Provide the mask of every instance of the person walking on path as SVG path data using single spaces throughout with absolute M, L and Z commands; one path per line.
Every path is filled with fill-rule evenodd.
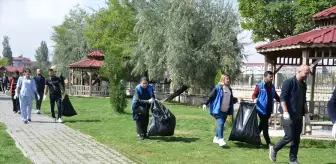
M 42 75 L 40 69 L 37 69 L 36 72 L 36 77 L 35 75 L 34 79 L 36 83 L 36 85 L 37 91 L 39 96 L 42 97 L 44 93 L 45 83 L 45 79 Z M 37 93 L 35 97 L 36 99 L 36 106 L 37 114 L 41 114 L 41 109 L 42 99 L 37 100 Z
M 3 73 L 2 82 L 2 89 L 4 94 L 8 86 L 9 80 L 7 75 L 5 74 L 7 73 Z
M 32 104 L 33 99 L 37 93 L 36 85 L 34 79 L 30 78 L 30 73 L 31 73 L 30 69 L 26 69 L 24 73 L 26 74 L 24 76 L 19 78 L 17 84 L 16 91 L 14 97 L 14 99 L 18 99 L 19 98 L 21 114 L 21 117 L 24 123 L 26 123 L 31 122 L 31 118 Z M 37 97 L 38 101 L 40 99 L 39 94 Z
M 328 113 L 329 117 L 333 124 L 332 132 L 332 136 L 335 140 L 336 138 L 336 88 L 335 88 L 329 101 L 328 102 L 327 106 L 328 110 Z
M 61 79 L 55 75 L 55 73 L 53 69 L 49 69 L 49 76 L 51 76 L 47 79 L 46 80 L 45 85 L 43 101 L 44 100 L 45 100 L 49 89 L 50 91 L 50 95 L 49 93 L 51 111 L 52 119 L 53 122 L 56 122 L 55 111 L 55 103 L 57 103 L 58 113 L 58 117 L 57 121 L 60 123 L 63 123 L 62 119 L 62 93 L 64 92 L 63 88 L 61 84 Z
M 142 77 L 139 84 L 136 86 L 134 95 L 133 96 L 132 105 L 131 105 L 133 113 L 133 118 L 136 122 L 136 129 L 138 134 L 139 140 L 143 140 L 144 138 L 148 138 L 147 132 L 147 128 L 149 123 L 149 110 L 151 106 L 154 102 L 155 101 L 155 97 L 153 87 L 151 84 L 148 84 L 148 80 L 146 77 Z
M 264 81 L 263 81 L 256 85 L 256 86 L 253 93 L 252 98 L 256 104 L 256 108 L 259 118 L 260 122 L 259 123 L 259 131 L 262 132 L 266 142 L 268 148 L 271 144 L 271 142 L 268 131 L 269 127 L 268 121 L 273 111 L 274 101 L 275 98 L 279 103 L 280 101 L 279 95 L 276 92 L 275 87 L 272 83 L 273 79 L 273 72 L 267 70 L 264 74 Z
M 285 136 L 277 143 L 273 146 L 269 146 L 269 156 L 272 161 L 276 161 L 276 157 L 278 152 L 287 144 L 291 142 L 290 150 L 289 155 L 290 164 L 298 164 L 297 156 L 299 151 L 300 137 L 302 131 L 303 121 L 303 116 L 305 116 L 307 122 L 309 119 L 308 111 L 306 101 L 306 96 L 307 86 L 305 82 L 310 73 L 310 67 L 306 65 L 300 65 L 298 72 L 295 76 L 284 81 L 282 86 L 280 98 L 281 105 L 279 110 L 283 115 L 284 120 L 283 125 Z
M 203 106 L 203 111 L 207 110 L 206 109 L 206 107 L 210 102 L 210 115 L 211 115 L 215 118 L 217 125 L 216 129 L 216 133 L 213 140 L 214 143 L 219 144 L 221 147 L 226 145 L 226 143 L 224 140 L 224 134 L 223 136 L 224 129 L 224 125 L 226 121 L 228 115 L 233 115 L 234 109 L 234 104 L 237 103 L 237 98 L 233 97 L 232 89 L 230 87 L 230 76 L 228 75 L 222 75 L 219 84 L 215 86 L 215 87 L 210 94 L 208 98 L 205 102 Z
M 8 89 L 10 92 L 12 100 L 13 106 L 13 111 L 15 114 L 18 113 L 20 114 L 20 107 L 19 98 L 14 99 L 15 94 L 18 80 L 19 78 L 19 71 L 15 71 L 14 75 L 11 78 L 9 82 L 10 85 L 8 85 Z

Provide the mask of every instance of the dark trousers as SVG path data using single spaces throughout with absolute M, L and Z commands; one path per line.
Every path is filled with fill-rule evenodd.
M 263 132 L 263 135 L 265 139 L 267 145 L 269 145 L 271 142 L 269 135 L 269 131 L 268 133 L 269 128 L 268 121 L 270 117 L 269 115 L 263 115 L 258 113 L 259 119 L 260 120 L 259 125 L 259 129 L 260 133 Z
M 58 118 L 61 118 L 62 116 L 62 102 L 61 98 L 62 98 L 61 94 L 50 94 L 50 102 L 51 110 L 52 118 L 55 118 L 55 112 L 54 110 L 55 106 L 55 102 L 57 103 L 58 111 Z
M 20 111 L 20 109 L 19 98 L 15 99 L 14 100 L 14 95 L 16 94 L 12 94 L 11 96 L 13 105 L 13 111 L 16 112 Z
M 37 99 L 37 94 L 35 94 L 36 105 L 36 109 L 39 110 L 41 109 L 41 105 L 43 100 L 44 92 L 42 91 L 38 91 L 39 97 L 40 95 L 40 100 Z
M 302 130 L 302 124 L 303 119 L 293 119 L 291 120 L 284 120 L 284 125 L 283 125 L 285 133 L 285 135 L 276 145 L 275 143 L 274 149 L 276 152 L 280 150 L 287 144 L 290 142 L 291 142 L 290 150 L 289 155 L 290 161 L 294 161 L 297 160 L 297 156 L 300 142 L 300 137 Z
M 138 134 L 142 135 L 147 134 L 147 129 L 149 122 L 149 108 L 145 108 L 145 107 L 140 106 L 137 108 L 143 108 L 144 112 L 145 110 L 144 114 L 138 114 L 138 119 L 136 121 L 136 129 Z
M 2 90 L 4 94 L 7 88 L 7 84 L 2 84 Z

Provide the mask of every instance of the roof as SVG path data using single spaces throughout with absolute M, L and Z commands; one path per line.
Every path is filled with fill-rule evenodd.
M 336 6 L 335 6 L 328 8 L 320 12 L 315 14 L 312 16 L 314 20 L 315 19 L 320 19 L 331 16 L 332 15 L 336 14 Z
M 71 68 L 77 68 L 75 67 L 80 68 L 99 68 L 103 66 L 104 62 L 103 60 L 99 60 L 87 58 L 85 59 L 84 59 L 78 62 L 73 63 L 68 66 Z
M 336 43 L 336 26 L 328 26 L 330 27 L 325 27 L 317 29 L 316 29 L 306 32 L 296 35 L 292 36 L 282 39 L 258 46 L 255 48 L 259 51 L 261 51 L 266 49 L 277 48 L 281 47 L 285 49 L 287 47 L 295 45 L 302 45 L 319 44 Z
M 15 72 L 16 70 L 20 72 L 23 72 L 24 68 L 23 66 L 0 66 L 0 69 L 4 69 L 8 72 Z
M 16 61 L 20 60 L 31 61 L 30 58 L 23 57 L 19 56 L 20 57 L 13 57 L 13 60 L 18 60 Z
M 104 57 L 104 54 L 99 51 L 100 50 L 96 50 L 94 51 L 92 51 L 89 55 L 88 53 L 87 57 Z

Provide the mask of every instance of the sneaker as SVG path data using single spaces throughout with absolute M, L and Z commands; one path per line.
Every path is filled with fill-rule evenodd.
M 139 140 L 144 140 L 144 139 L 143 135 L 138 134 L 140 135 L 138 135 Z
M 28 122 L 31 122 L 31 119 L 28 119 Z
M 17 112 L 15 111 L 12 112 L 15 114 L 17 114 Z
M 16 113 L 21 114 L 21 111 L 20 110 Z
M 56 122 L 56 118 L 52 118 L 52 122 Z
M 41 111 L 39 110 L 38 109 L 36 113 L 38 114 L 41 114 Z
M 58 123 L 63 123 L 62 119 L 60 117 L 58 120 Z
M 218 143 L 218 137 L 216 135 L 213 139 L 213 143 L 219 144 Z
M 23 120 L 24 124 L 27 124 L 29 122 L 27 120 Z
M 296 160 L 294 161 L 290 161 L 289 164 L 298 164 L 300 163 Z
M 144 138 L 146 139 L 150 139 L 149 138 L 148 134 L 144 134 Z
M 224 145 L 225 147 L 226 143 L 223 138 L 222 139 L 218 139 L 218 142 L 219 146 L 223 147 Z
M 271 161 L 275 162 L 276 160 L 276 153 L 274 149 L 274 146 L 270 146 L 269 149 L 269 157 Z

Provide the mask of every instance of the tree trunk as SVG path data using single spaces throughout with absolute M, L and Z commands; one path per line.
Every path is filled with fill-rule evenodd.
M 170 94 L 170 95 L 162 101 L 167 102 L 174 100 L 173 99 L 181 94 L 189 88 L 190 87 L 186 85 L 182 85 L 181 87 L 174 91 L 174 93 Z

